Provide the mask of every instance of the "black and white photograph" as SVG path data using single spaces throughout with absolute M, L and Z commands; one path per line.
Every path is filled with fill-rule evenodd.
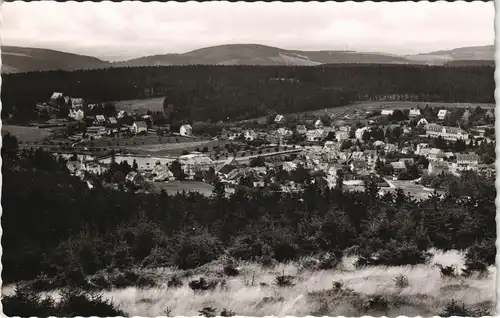
M 1 302 L 4 315 L 24 317 L 158 317 L 190 316 L 194 317 L 267 316 L 479 317 L 496 315 L 496 252 L 495 23 L 494 2 L 192 2 L 93 2 L 0 2 L 1 60 L 2 211 L 1 220 Z

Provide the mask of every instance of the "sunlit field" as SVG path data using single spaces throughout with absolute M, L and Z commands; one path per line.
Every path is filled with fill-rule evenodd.
M 305 268 L 306 260 L 268 267 L 263 267 L 254 263 L 237 263 L 239 274 L 233 277 L 225 275 L 223 269 L 225 262 L 221 260 L 203 266 L 191 271 L 182 271 L 170 268 L 155 269 L 151 271 L 160 283 L 158 287 L 141 289 L 133 287 L 104 291 L 103 296 L 109 299 L 119 308 L 131 316 L 197 316 L 202 308 L 213 307 L 217 316 L 224 308 L 240 316 L 302 316 L 306 315 L 329 316 L 359 316 L 363 315 L 408 316 L 432 316 L 439 315 L 450 301 L 454 300 L 470 308 L 487 309 L 494 313 L 496 268 L 490 266 L 488 277 L 442 277 L 440 271 L 434 264 L 438 263 L 444 266 L 456 266 L 459 275 L 463 262 L 463 255 L 455 251 L 445 252 L 433 251 L 434 255 L 430 263 L 426 265 L 391 267 L 380 266 L 357 269 L 353 267 L 354 257 L 345 257 L 340 269 L 315 271 Z M 212 291 L 193 291 L 187 284 L 202 277 L 208 281 L 215 280 L 220 282 Z M 281 287 L 276 284 L 276 276 L 289 275 L 294 276 L 291 286 Z M 168 282 L 174 276 L 178 276 L 184 285 L 178 287 L 168 287 Z M 403 275 L 407 278 L 407 286 L 398 284 L 396 278 Z M 13 287 L 5 287 L 3 293 L 9 293 Z M 341 288 L 335 288 L 334 281 L 342 284 Z M 58 293 L 49 293 L 56 297 Z

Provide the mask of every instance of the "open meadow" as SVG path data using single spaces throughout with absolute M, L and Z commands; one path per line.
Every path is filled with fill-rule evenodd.
M 3 136 L 8 133 L 18 138 L 19 141 L 24 142 L 37 142 L 43 140 L 47 138 L 51 135 L 51 130 L 47 128 L 42 128 L 26 126 L 8 125 L 2 125 L 1 132 Z
M 146 270 L 155 280 L 158 286 L 141 288 L 135 287 L 120 288 L 104 291 L 102 296 L 111 300 L 114 305 L 129 316 L 198 316 L 200 310 L 217 315 L 225 309 L 239 316 L 361 316 L 365 315 L 394 317 L 399 316 L 420 316 L 429 317 L 441 314 L 452 300 L 473 310 L 487 310 L 494 313 L 496 268 L 491 266 L 487 277 L 472 276 L 468 278 L 454 277 L 443 277 L 435 264 L 457 267 L 459 275 L 464 261 L 464 255 L 456 251 L 432 251 L 434 255 L 430 263 L 425 265 L 388 267 L 378 266 L 356 269 L 353 265 L 354 257 L 345 257 L 339 268 L 331 270 L 315 270 L 308 267 L 312 260 L 303 259 L 296 262 L 282 263 L 267 267 L 255 263 L 243 262 L 237 264 L 235 272 L 229 274 L 223 269 L 227 261 L 218 260 L 189 271 L 182 271 L 175 268 L 163 268 Z M 188 283 L 203 278 L 208 282 L 219 282 L 206 290 L 195 290 Z M 12 293 L 12 286 L 4 286 L 3 295 Z M 44 293 L 58 300 L 58 292 Z M 278 281 L 278 276 L 288 276 L 288 279 Z
M 115 101 L 114 103 L 118 111 L 123 110 L 128 112 L 132 112 L 135 110 L 142 113 L 146 113 L 148 109 L 149 110 L 154 112 L 163 110 L 163 103 L 164 97 L 160 97 L 156 98 L 142 99 L 131 100 Z

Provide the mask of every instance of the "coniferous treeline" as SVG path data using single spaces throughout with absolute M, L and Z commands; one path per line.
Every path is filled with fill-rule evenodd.
M 393 195 L 379 196 L 376 180 L 367 182 L 365 192 L 344 192 L 341 181 L 335 189 L 329 189 L 311 181 L 305 173 L 305 192 L 300 194 L 282 193 L 254 189 L 242 190 L 227 198 L 222 185 L 218 183 L 211 198 L 193 193 L 184 193 L 173 196 L 165 194 L 136 194 L 97 187 L 90 189 L 76 177 L 70 176 L 62 161 L 41 150 L 18 150 L 15 138 L 6 135 L 3 146 L 2 227 L 3 266 L 2 277 L 4 283 L 34 278 L 40 274 L 80 284 L 83 275 L 91 275 L 102 269 L 142 266 L 162 266 L 175 265 L 185 269 L 197 267 L 227 254 L 237 258 L 267 263 L 297 259 L 302 256 L 329 253 L 338 257 L 346 253 L 353 253 L 361 257 L 360 265 L 399 265 L 425 262 L 427 248 L 452 249 L 466 249 L 476 246 L 470 254 L 470 269 L 479 269 L 494 262 L 496 229 L 495 187 L 493 182 L 479 178 L 473 179 L 466 177 L 456 186 L 466 188 L 471 198 L 460 198 L 460 189 L 450 192 L 444 199 L 434 195 L 424 202 L 416 202 L 399 190 Z
M 241 119 L 265 115 L 273 111 L 286 113 L 319 109 L 343 105 L 355 100 L 377 100 L 383 96 L 397 95 L 399 99 L 432 102 L 467 102 L 494 103 L 494 68 L 490 66 L 448 67 L 404 65 L 327 65 L 314 67 L 261 66 L 193 66 L 114 68 L 97 70 L 36 72 L 4 75 L 2 86 L 3 116 L 12 113 L 14 105 L 17 113 L 32 110 L 36 101 L 46 101 L 55 90 L 72 96 L 83 97 L 91 101 L 108 101 L 144 98 L 152 96 L 165 96 L 168 104 L 172 104 L 175 108 L 184 110 L 183 115 L 189 120 L 222 120 L 228 118 Z

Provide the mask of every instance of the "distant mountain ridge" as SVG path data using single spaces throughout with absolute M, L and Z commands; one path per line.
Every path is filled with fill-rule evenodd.
M 110 63 L 94 57 L 87 56 L 47 49 L 18 47 L 12 46 L 1 46 L 2 66 L 2 73 L 13 73 L 35 71 L 66 70 L 89 69 L 111 67 Z
M 386 53 L 377 53 L 346 51 L 310 51 L 290 50 L 257 44 L 231 44 L 203 48 L 180 54 L 161 54 L 137 58 L 119 62 L 109 62 L 94 57 L 63 52 L 46 49 L 2 46 L 2 73 L 13 73 L 35 71 L 65 70 L 89 69 L 115 67 L 162 66 L 181 65 L 193 65 L 197 64 L 208 65 L 281 65 L 312 66 L 326 64 L 358 63 L 367 64 L 420 64 L 443 65 L 452 62 L 456 62 L 452 65 L 461 65 L 455 61 L 477 61 L 465 65 L 491 65 L 491 62 L 481 63 L 481 61 L 494 61 L 494 46 L 466 47 L 420 54 L 403 56 Z

